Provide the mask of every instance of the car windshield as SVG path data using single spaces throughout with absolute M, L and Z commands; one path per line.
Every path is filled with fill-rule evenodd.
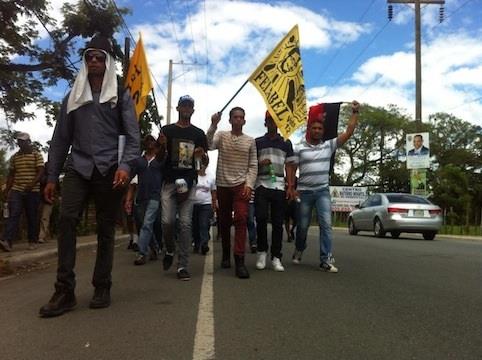
M 390 195 L 387 195 L 387 198 L 390 203 L 407 203 L 426 204 L 431 204 L 429 201 L 424 198 L 408 194 L 394 194 Z

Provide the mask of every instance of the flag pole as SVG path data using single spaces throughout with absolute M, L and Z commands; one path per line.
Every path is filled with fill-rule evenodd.
M 248 78 L 243 84 L 232 97 L 219 112 L 222 113 L 226 108 L 239 93 L 244 87 L 248 82 L 249 80 Z
M 153 100 L 156 110 L 157 117 L 159 118 L 159 113 L 157 104 L 154 91 L 154 88 L 152 88 L 151 91 Z

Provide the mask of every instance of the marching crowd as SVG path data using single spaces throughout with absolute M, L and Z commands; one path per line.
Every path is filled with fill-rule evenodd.
M 192 251 L 205 254 L 209 252 L 209 229 L 215 213 L 222 245 L 221 268 L 231 268 L 232 257 L 237 278 L 246 279 L 251 277 L 245 263 L 246 242 L 249 232 L 249 247 L 256 255 L 256 269 L 263 270 L 270 264 L 274 271 L 285 271 L 282 261 L 283 225 L 288 233 L 288 241 L 295 241 L 294 263 L 301 262 L 313 208 L 315 208 L 320 231 L 320 270 L 336 274 L 332 249 L 330 196 L 328 186 L 331 155 L 349 139 L 357 124 L 359 105 L 355 100 L 352 104 L 352 114 L 346 130 L 333 139 L 324 141 L 324 108 L 322 103 L 310 108 L 307 124 L 306 139 L 296 146 L 278 134 L 276 123 L 268 111 L 265 115 L 266 134 L 256 139 L 244 134 L 245 110 L 238 106 L 229 111 L 230 131 L 218 131 L 217 127 L 222 117 L 221 113 L 212 114 L 210 126 L 206 133 L 191 123 L 195 102 L 189 95 L 180 97 L 177 104 L 178 119 L 176 123 L 163 126 L 157 139 L 149 135 L 142 140 L 143 155 L 139 156 L 141 144 L 138 125 L 129 91 L 119 91 L 111 41 L 96 35 L 86 46 L 80 71 L 71 90 L 64 99 L 49 148 L 44 197 L 47 203 L 53 203 L 60 172 L 64 173 L 58 231 L 58 264 L 55 291 L 49 302 L 40 308 L 40 317 L 51 317 L 60 315 L 76 306 L 75 287 L 76 227 L 88 198 L 93 197 L 96 208 L 97 255 L 92 282 L 94 292 L 90 308 L 107 308 L 111 301 L 112 270 L 116 216 L 121 205 L 135 221 L 138 231 L 136 249 L 135 265 L 141 265 L 163 253 L 163 270 L 168 271 L 176 261 L 175 271 L 179 280 L 190 280 L 189 256 Z M 211 150 L 218 150 L 215 178 L 206 171 Z M 23 189 L 39 197 L 37 171 L 31 187 Z M 121 134 L 126 138 L 121 158 L 118 151 L 118 139 Z M 0 245 L 5 250 L 10 239 L 3 237 Z M 234 226 L 234 238 L 231 242 L 231 226 Z M 268 222 L 271 222 L 271 234 L 268 236 Z M 17 195 L 12 187 L 10 198 Z M 295 219 L 291 226 L 288 217 Z

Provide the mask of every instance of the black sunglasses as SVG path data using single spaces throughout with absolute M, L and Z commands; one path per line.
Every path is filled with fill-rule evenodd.
M 98 60 L 100 62 L 105 62 L 106 58 L 106 56 L 104 53 L 98 52 L 94 52 L 90 51 L 85 54 L 85 58 L 87 62 L 89 62 L 93 60 L 94 58 Z

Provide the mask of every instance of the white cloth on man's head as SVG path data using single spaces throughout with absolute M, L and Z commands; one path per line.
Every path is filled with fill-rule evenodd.
M 99 101 L 101 103 L 111 102 L 111 107 L 116 106 L 118 99 L 116 65 L 113 57 L 105 51 L 97 49 L 87 49 L 84 53 L 81 67 L 70 93 L 67 104 L 67 114 L 86 104 L 91 103 L 93 100 L 92 92 L 88 78 L 88 70 L 85 58 L 85 55 L 88 50 L 93 50 L 102 51 L 106 56 L 106 69 L 104 75 Z

